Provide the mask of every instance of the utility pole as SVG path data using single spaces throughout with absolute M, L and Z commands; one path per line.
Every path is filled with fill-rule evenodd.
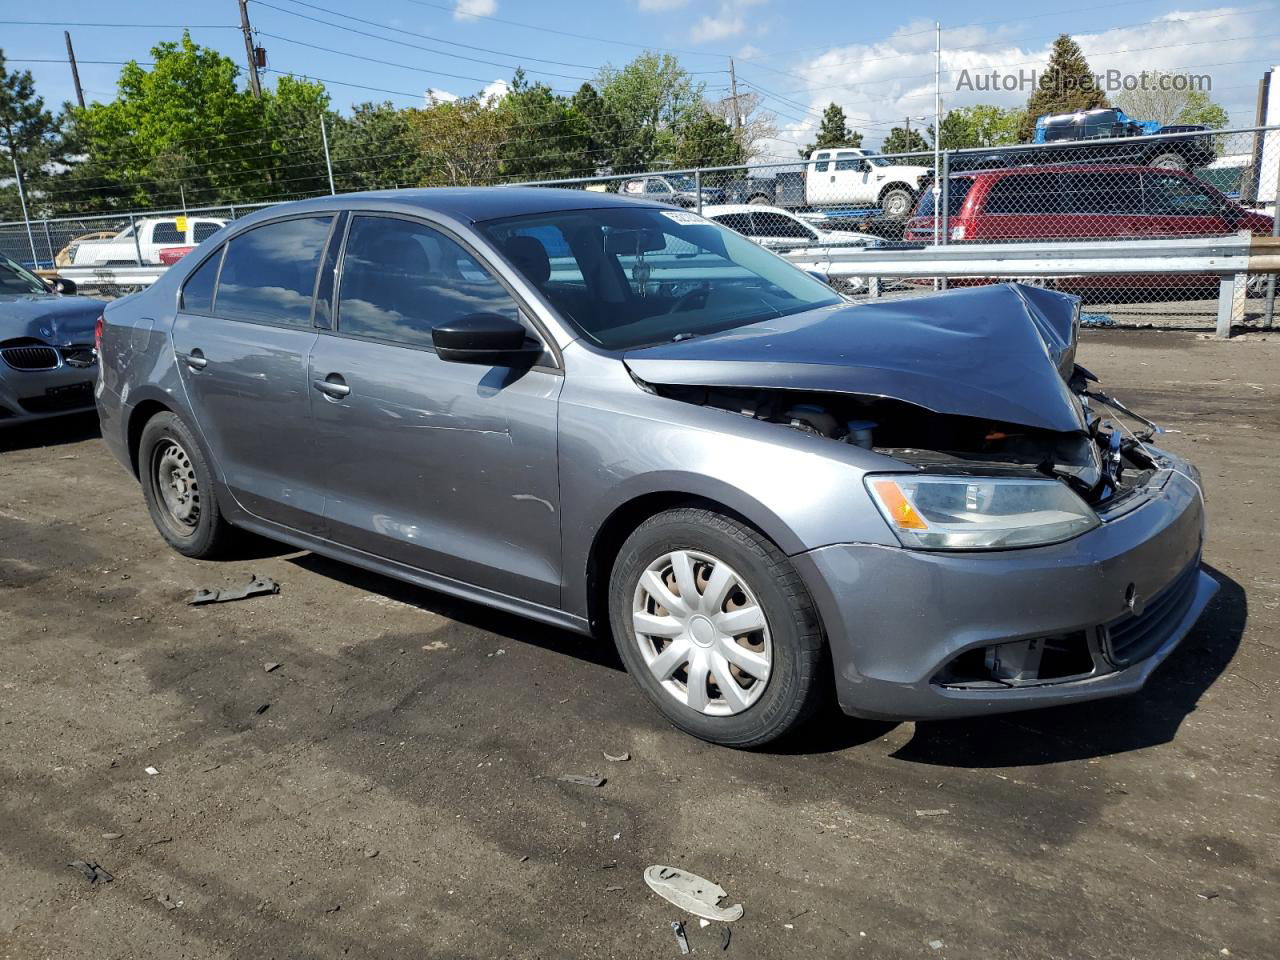
M 64 31 L 65 42 L 75 91 L 79 107 L 84 109 L 85 105 L 85 101 L 78 72 L 78 67 L 69 31 Z
M 940 22 L 935 22 L 935 101 L 934 144 L 934 182 L 932 188 L 934 204 L 933 229 L 933 241 L 936 246 L 939 242 L 940 230 L 940 214 L 939 203 L 942 190 L 941 178 L 942 174 L 940 149 L 942 114 L 942 103 L 940 79 L 941 69 L 941 45 Z
M 247 0 L 238 0 L 241 26 L 246 50 L 250 88 L 255 99 L 261 99 L 261 89 L 253 38 L 252 30 L 249 19 Z
M 736 131 L 741 129 L 741 113 L 739 107 L 738 92 L 737 88 L 735 67 L 732 56 L 729 60 L 730 83 L 731 97 L 733 104 L 734 127 Z

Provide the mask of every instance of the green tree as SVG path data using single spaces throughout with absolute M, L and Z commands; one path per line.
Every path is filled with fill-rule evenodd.
M 851 129 L 848 124 L 846 115 L 842 107 L 832 101 L 825 109 L 815 141 L 800 149 L 799 153 L 802 158 L 806 158 L 815 150 L 839 147 L 861 147 L 864 135 Z
M 428 171 L 418 132 L 412 120 L 413 111 L 399 109 L 389 102 L 365 102 L 354 106 L 350 117 L 333 116 L 329 135 L 336 190 L 340 192 L 418 186 L 427 182 Z
M 747 158 L 746 151 L 733 127 L 722 118 L 706 109 L 680 127 L 670 163 L 677 168 L 728 166 L 744 163 Z
M 423 180 L 424 185 L 484 185 L 496 182 L 500 176 L 505 141 L 510 135 L 509 117 L 491 100 L 478 95 L 449 102 L 436 103 L 424 109 L 409 111 L 409 121 L 425 166 Z
M 1220 129 L 1227 126 L 1229 117 L 1225 108 L 1211 100 L 1205 91 L 1192 90 L 1187 92 L 1185 104 L 1173 121 L 1180 124 L 1201 124 L 1213 129 Z
M 941 149 L 985 148 L 1017 143 L 1024 112 L 1018 108 L 1007 109 L 987 104 L 979 104 L 949 110 L 944 117 L 941 126 Z
M 322 118 L 332 133 L 337 116 L 329 110 L 330 97 L 323 84 L 287 75 L 278 77 L 274 90 L 264 88 L 262 102 L 262 174 L 266 189 L 272 197 L 310 196 L 329 192 L 320 125 Z
M 594 165 L 587 153 L 590 136 L 587 123 L 578 113 L 569 99 L 557 95 L 545 84 L 528 82 L 522 69 L 517 69 L 509 93 L 497 104 L 509 131 L 500 153 L 504 177 L 517 180 L 544 179 L 587 175 L 594 172 Z
M 66 152 L 59 125 L 36 92 L 30 71 L 10 71 L 6 68 L 4 54 L 0 49 L 0 181 L 8 181 L 7 185 L 0 187 L 0 220 L 17 219 L 21 214 L 17 182 L 13 174 L 15 157 L 23 188 L 27 192 L 28 211 L 33 215 L 48 204 L 43 194 L 53 179 L 51 165 L 62 160 Z
M 1079 45 L 1068 34 L 1061 34 L 1054 42 L 1048 62 L 1028 100 L 1019 133 L 1021 141 L 1030 142 L 1034 136 L 1036 122 L 1039 117 L 1050 114 L 1068 113 L 1108 106 L 1106 95 L 1094 80 L 1094 76 Z
M 623 173 L 670 161 L 674 154 L 679 129 L 703 112 L 703 84 L 695 81 L 672 55 L 645 52 L 621 68 L 605 67 L 598 73 L 597 86 L 614 135 L 608 143 L 608 165 L 614 172 Z
M 881 151 L 885 154 L 899 154 L 925 152 L 932 149 L 931 143 L 917 130 L 900 127 L 893 127 L 882 144 Z
M 584 82 L 571 99 L 571 107 L 582 126 L 583 134 L 582 147 L 584 174 L 603 172 L 609 165 L 613 151 L 612 146 L 621 140 L 621 126 L 616 116 L 610 112 L 596 88 L 588 82 Z

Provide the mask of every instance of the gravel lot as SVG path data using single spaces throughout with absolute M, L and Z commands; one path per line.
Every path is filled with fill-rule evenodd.
M 889 725 L 826 716 L 780 751 L 747 755 L 707 746 L 666 727 L 632 687 L 611 648 L 271 545 L 234 563 L 191 562 L 166 549 L 147 518 L 137 486 L 103 449 L 92 418 L 0 435 L 0 958 L 679 957 L 669 921 L 684 918 L 695 955 L 762 958 L 1275 958 L 1280 937 L 1280 770 L 1274 714 L 1280 687 L 1280 528 L 1274 491 L 1280 444 L 1280 336 L 1215 342 L 1188 332 L 1089 331 L 1080 356 L 1122 398 L 1174 430 L 1166 445 L 1192 456 L 1205 474 L 1211 526 L 1206 559 L 1223 588 L 1200 625 L 1138 698 L 981 721 Z M 649 892 L 640 875 L 648 863 L 676 863 L 719 882 L 746 911 L 723 955 L 719 927 L 702 927 Z M 251 571 L 280 581 L 281 595 L 197 609 L 182 602 L 194 588 L 242 583 Z M 67 863 L 94 859 L 116 879 L 94 887 Z M 602 773 L 599 789 L 556 781 L 562 773 Z

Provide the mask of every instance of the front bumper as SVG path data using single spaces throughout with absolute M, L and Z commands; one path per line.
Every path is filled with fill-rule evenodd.
M 1020 550 L 960 553 L 925 552 L 867 544 L 832 545 L 792 557 L 820 610 L 832 650 L 839 703 L 846 714 L 881 719 L 932 719 L 996 713 L 1098 699 L 1136 692 L 1194 624 L 1219 587 L 1216 581 L 1198 568 L 1203 536 L 1203 505 L 1190 466 L 1171 457 L 1172 472 L 1164 472 L 1143 491 L 1139 503 L 1116 508 L 1097 529 L 1064 543 Z M 951 682 L 948 675 L 960 655 L 1006 643 L 1066 635 L 1085 638 L 1092 666 L 1074 678 L 969 684 Z M 1126 658 L 1117 652 L 1122 636 L 1141 641 Z
M 15 370 L 0 361 L 0 428 L 52 417 L 88 411 L 94 408 L 93 386 L 96 375 L 96 366 L 76 367 L 62 361 L 53 369 L 35 370 Z

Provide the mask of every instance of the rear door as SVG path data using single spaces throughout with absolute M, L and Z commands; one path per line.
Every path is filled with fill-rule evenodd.
M 432 346 L 431 327 L 473 313 L 496 313 L 524 320 L 531 336 L 541 339 L 512 294 L 475 252 L 442 227 L 420 220 L 371 213 L 352 215 L 337 285 L 335 326 L 320 333 L 310 360 L 314 417 L 327 494 L 325 513 L 331 538 L 377 556 L 512 596 L 555 607 L 560 601 L 560 523 L 556 420 L 562 375 L 549 351 L 543 364 L 525 369 L 441 361 Z
M 986 242 L 1045 240 L 1064 238 L 1071 224 L 1064 224 L 1059 215 L 1060 205 L 1058 178 L 1056 173 L 1038 173 L 1029 175 L 1015 174 L 999 176 L 989 187 L 983 200 L 980 214 L 976 217 L 977 237 Z
M 313 320 L 317 276 L 334 221 L 334 216 L 297 216 L 264 224 L 236 235 L 191 276 L 172 332 L 178 364 L 196 421 L 220 473 L 240 506 L 257 517 L 316 534 L 323 529 L 323 478 L 317 474 L 310 419 L 312 395 L 307 363 L 316 335 Z M 219 263 L 212 301 L 194 295 L 197 277 L 207 281 L 206 267 Z
M 809 204 L 825 204 L 831 202 L 835 195 L 835 178 L 830 151 L 821 151 L 813 154 L 812 159 L 807 165 L 806 178 L 806 199 Z

